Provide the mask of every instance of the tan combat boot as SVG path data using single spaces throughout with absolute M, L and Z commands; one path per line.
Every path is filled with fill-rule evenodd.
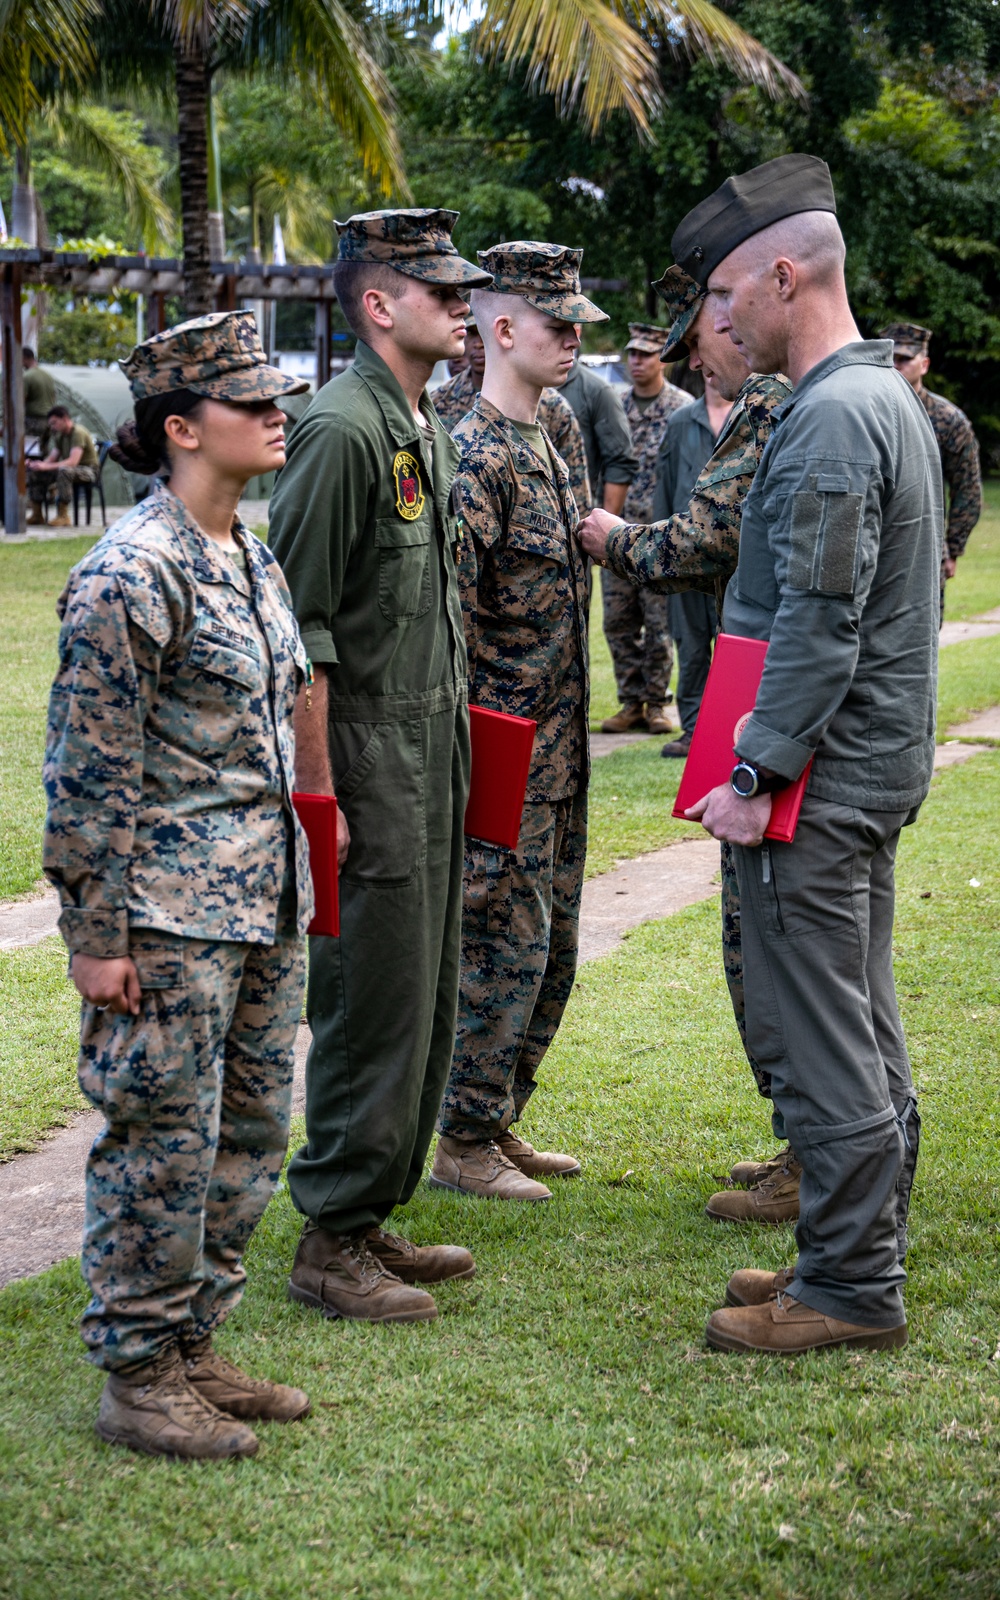
M 651 735 L 657 735 L 661 736 L 680 731 L 681 725 L 675 706 L 647 704 L 646 715 L 648 730 Z
M 26 515 L 26 524 L 30 526 L 33 525 L 42 525 L 46 522 L 43 510 L 41 506 L 33 502 L 29 506 Z
M 259 1443 L 251 1429 L 216 1408 L 189 1385 L 177 1346 L 171 1346 L 155 1359 L 135 1368 L 109 1374 L 101 1398 L 96 1430 L 101 1439 L 144 1453 L 187 1459 L 222 1459 L 254 1456 Z
M 643 703 L 631 703 L 623 706 L 616 714 L 602 722 L 600 732 L 613 734 L 634 731 L 645 731 L 647 726 Z
M 751 1161 L 739 1162 L 731 1168 L 730 1177 L 733 1183 L 740 1187 L 752 1188 L 774 1176 L 784 1166 L 795 1159 L 793 1149 L 788 1145 L 773 1157 L 763 1161 Z
M 52 527 L 67 527 L 71 526 L 71 522 L 67 507 L 60 503 L 57 514 L 52 523 Z
M 771 1177 L 749 1190 L 725 1190 L 711 1196 L 706 1206 L 706 1214 L 714 1220 L 779 1224 L 796 1220 L 799 1214 L 799 1188 L 802 1166 L 793 1157 Z
M 877 1328 L 845 1322 L 812 1309 L 783 1293 L 763 1304 L 722 1309 L 713 1313 L 706 1327 L 707 1342 L 715 1349 L 790 1355 L 820 1349 L 844 1346 L 881 1350 L 903 1347 L 908 1341 L 906 1322 L 890 1328 Z
M 731 1306 L 753 1306 L 763 1304 L 787 1290 L 794 1278 L 796 1267 L 788 1267 L 775 1272 L 749 1268 L 736 1271 L 728 1281 L 726 1289 L 726 1303 Z
M 366 1229 L 338 1235 L 307 1224 L 300 1239 L 289 1283 L 290 1298 L 319 1310 L 327 1317 L 395 1323 L 431 1320 L 437 1316 L 437 1307 L 429 1293 L 405 1284 L 370 1251 Z
M 456 1279 L 469 1279 L 475 1276 L 475 1261 L 469 1250 L 454 1246 L 417 1246 L 408 1240 L 377 1227 L 371 1227 L 367 1233 L 368 1248 L 387 1270 L 405 1283 L 433 1283 Z
M 430 1186 L 486 1198 L 538 1202 L 550 1199 L 552 1191 L 521 1172 L 516 1165 L 505 1156 L 494 1141 L 470 1143 L 439 1135 L 432 1170 L 428 1181 Z
M 662 757 L 669 758 L 685 759 L 690 751 L 692 734 L 688 732 L 682 732 L 679 737 L 663 746 L 660 753 Z
M 569 1177 L 577 1175 L 581 1169 L 581 1163 L 571 1155 L 552 1152 L 539 1152 L 510 1128 L 496 1138 L 496 1142 L 502 1154 L 524 1174 L 530 1177 L 540 1179 L 556 1176 Z
M 211 1336 L 181 1346 L 181 1352 L 187 1381 L 196 1394 L 220 1411 L 234 1417 L 289 1422 L 306 1416 L 310 1410 L 310 1400 L 302 1390 L 267 1380 L 253 1379 L 213 1350 Z

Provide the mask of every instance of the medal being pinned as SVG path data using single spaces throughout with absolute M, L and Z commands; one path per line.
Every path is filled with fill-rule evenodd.
M 396 454 L 393 465 L 393 472 L 396 494 L 396 510 L 406 520 L 416 520 L 422 512 L 425 502 L 418 462 L 410 452 L 401 451 Z

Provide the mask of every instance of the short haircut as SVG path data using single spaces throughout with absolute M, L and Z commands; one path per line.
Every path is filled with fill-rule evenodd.
M 33 348 L 26 346 L 22 346 L 22 360 L 26 359 L 34 362 L 36 358 L 35 352 Z
M 48 418 L 70 419 L 72 414 L 66 406 L 61 404 L 57 404 L 51 408 L 48 413 Z
M 367 341 L 370 331 L 368 317 L 363 305 L 363 296 L 369 289 L 378 289 L 392 299 L 402 298 L 407 286 L 407 277 L 387 264 L 361 261 L 338 261 L 333 265 L 332 277 L 333 289 L 347 323 L 358 338 Z

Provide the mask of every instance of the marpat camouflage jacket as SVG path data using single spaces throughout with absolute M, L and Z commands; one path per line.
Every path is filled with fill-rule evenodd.
M 741 510 L 773 428 L 772 413 L 791 393 L 791 384 L 781 375 L 750 374 L 738 395 L 710 458 L 698 479 L 688 508 L 665 521 L 645 526 L 624 523 L 613 528 L 608 538 L 607 567 L 636 585 L 667 591 L 694 589 L 715 593 L 720 610 L 725 588 L 737 565 Z
M 656 474 L 656 461 L 665 426 L 670 416 L 682 406 L 692 403 L 693 396 L 666 381 L 659 394 L 643 409 L 637 403 L 632 389 L 624 398 L 623 407 L 630 427 L 634 452 L 638 462 L 636 473 L 628 488 L 623 514 L 630 523 L 648 524 L 653 518 L 653 496 Z
M 948 487 L 948 511 L 945 542 L 947 556 L 956 559 L 961 556 L 982 511 L 982 484 L 978 441 L 968 418 L 957 406 L 940 396 L 921 388 L 918 395 L 926 410 L 939 446 L 943 478 Z
M 537 728 L 527 791 L 529 802 L 550 802 L 570 797 L 587 783 L 589 773 L 588 706 L 589 698 L 586 559 L 572 534 L 579 519 L 565 464 L 556 453 L 544 464 L 497 408 L 479 396 L 474 409 L 456 428 L 454 437 L 462 452 L 453 501 L 463 523 L 458 566 L 469 661 L 470 703 L 536 720 Z
M 591 489 L 583 434 L 572 407 L 556 389 L 547 388 L 542 391 L 536 420 L 545 430 L 568 469 L 570 482 L 579 516 L 583 517 L 592 508 Z M 478 393 L 467 369 L 448 380 L 430 395 L 440 421 L 449 433 L 453 434 L 457 423 L 473 409 Z
M 247 554 L 245 574 L 193 522 L 182 503 L 162 485 L 108 531 L 71 573 L 60 601 L 59 666 L 50 697 L 44 775 L 48 806 L 44 840 L 44 871 L 62 899 L 60 929 L 70 950 L 104 958 L 127 954 L 130 925 L 209 940 L 273 943 L 290 831 L 294 830 L 299 932 L 304 934 L 313 913 L 308 847 L 291 805 L 294 776 L 293 703 L 307 662 L 283 576 L 271 552 L 237 521 L 233 531 Z

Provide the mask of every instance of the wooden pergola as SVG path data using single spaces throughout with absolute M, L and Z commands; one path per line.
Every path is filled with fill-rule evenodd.
M 123 292 L 145 296 L 148 308 L 147 337 L 166 328 L 165 308 L 168 297 L 184 297 L 185 281 L 182 261 L 136 255 L 91 256 L 82 252 L 26 249 L 0 249 L 0 335 L 2 355 L 4 527 L 7 535 L 25 531 L 26 485 L 22 367 L 21 295 L 23 289 L 47 289 L 80 296 L 108 297 Z M 235 310 L 242 301 L 306 300 L 315 306 L 316 389 L 329 380 L 333 353 L 332 309 L 336 299 L 332 282 L 332 265 L 264 264 L 225 261 L 211 264 L 216 310 Z M 582 279 L 585 290 L 612 292 L 628 288 L 626 280 Z

